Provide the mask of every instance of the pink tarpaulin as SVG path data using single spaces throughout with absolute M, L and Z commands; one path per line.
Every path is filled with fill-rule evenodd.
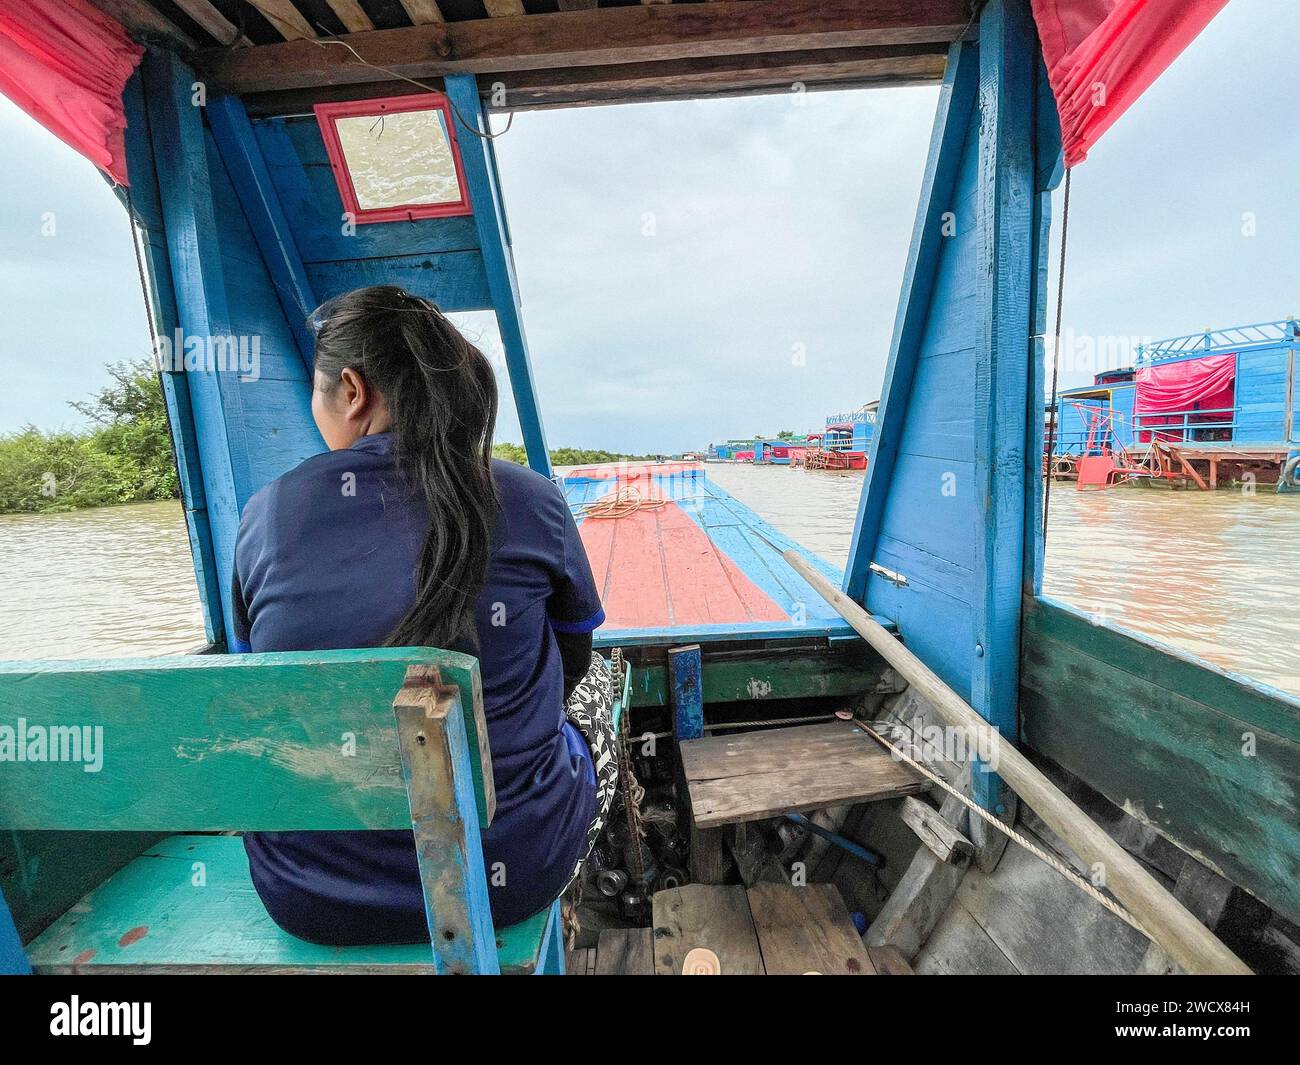
M 1229 353 L 1166 363 L 1141 369 L 1136 372 L 1135 415 L 1142 416 L 1140 424 L 1144 429 L 1167 424 L 1182 424 L 1185 414 L 1190 422 L 1227 422 L 1232 420 L 1231 411 L 1234 405 L 1236 364 L 1237 354 Z M 1149 434 L 1143 433 L 1139 438 L 1144 442 L 1149 439 Z M 1168 438 L 1170 434 L 1162 431 L 1161 438 Z
M 0 0 L 0 92 L 74 149 L 87 157 L 119 183 L 127 183 L 124 143 L 125 118 L 121 98 L 123 88 L 144 51 L 127 37 L 121 26 L 84 0 Z
M 1066 166 L 1080 163 L 1103 133 L 1137 100 L 1225 5 L 1228 0 L 1030 0 L 1060 120 Z

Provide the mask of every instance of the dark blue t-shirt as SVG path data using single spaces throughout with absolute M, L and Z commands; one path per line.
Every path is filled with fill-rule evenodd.
M 497 801 L 495 819 L 483 836 L 493 914 L 499 927 L 541 911 L 562 890 L 582 850 L 596 799 L 587 748 L 563 714 L 563 666 L 553 630 L 582 633 L 595 629 L 605 619 L 585 553 L 561 490 L 539 474 L 512 463 L 492 462 L 501 509 L 485 584 L 477 604 L 478 648 L 455 647 L 479 657 Z M 244 510 L 235 553 L 235 628 L 243 649 L 257 652 L 381 646 L 414 599 L 416 565 L 430 522 L 426 504 L 403 486 L 392 457 L 392 434 L 365 436 L 350 448 L 312 457 L 253 496 Z M 254 883 L 272 918 L 289 932 L 321 943 L 416 942 L 428 936 L 412 835 L 405 831 L 250 833 L 244 837 Z

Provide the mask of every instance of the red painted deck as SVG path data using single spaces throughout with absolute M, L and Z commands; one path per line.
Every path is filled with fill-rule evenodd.
M 781 556 L 784 549 L 794 547 L 835 583 L 843 576 L 796 545 L 734 497 L 709 482 L 702 464 L 696 460 L 656 463 L 615 463 L 561 470 L 562 486 L 575 518 L 602 598 L 607 620 L 597 636 L 642 642 L 687 643 L 697 640 L 762 639 L 850 633 L 851 629 Z
M 702 528 L 672 500 L 660 508 L 640 510 L 628 516 L 615 519 L 586 518 L 579 528 L 602 598 L 609 629 L 639 629 L 788 620 L 788 614 L 715 545 Z M 642 487 L 643 499 L 664 498 L 657 489 Z M 616 489 L 600 498 L 612 498 Z

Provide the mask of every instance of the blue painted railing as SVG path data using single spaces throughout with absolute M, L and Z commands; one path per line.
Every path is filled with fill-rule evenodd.
M 1136 412 L 1132 417 L 1134 436 L 1144 432 L 1153 434 L 1152 439 L 1169 442 L 1206 440 L 1202 432 L 1227 430 L 1234 435 L 1238 427 L 1237 417 L 1238 407 L 1201 410 L 1191 409 L 1142 414 Z M 1226 417 L 1211 420 L 1193 420 L 1221 414 Z M 1169 422 L 1169 418 L 1182 418 L 1181 422 Z
M 1289 318 L 1281 320 L 1205 331 L 1153 342 L 1138 346 L 1136 364 L 1139 368 L 1157 362 L 1213 352 L 1239 351 L 1246 348 L 1271 346 L 1283 343 L 1300 341 L 1300 322 Z

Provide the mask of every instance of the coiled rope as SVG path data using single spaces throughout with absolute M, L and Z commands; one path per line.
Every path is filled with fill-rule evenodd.
M 613 495 L 593 503 L 584 505 L 581 509 L 581 513 L 585 518 L 602 519 L 614 519 L 623 518 L 642 510 L 656 510 L 668 504 L 669 500 L 664 498 L 652 499 L 644 498 L 637 487 L 629 485 L 621 488 Z

